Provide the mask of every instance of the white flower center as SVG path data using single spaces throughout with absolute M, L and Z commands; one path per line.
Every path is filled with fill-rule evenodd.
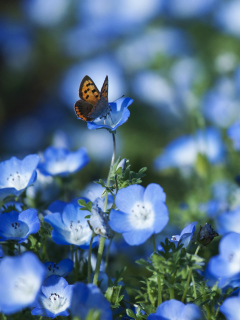
M 47 298 L 49 299 L 44 299 L 42 302 L 43 306 L 48 310 L 49 310 L 53 313 L 58 313 L 65 310 L 68 306 L 68 299 L 65 297 L 60 296 L 58 293 L 51 293 L 51 295 Z
M 12 222 L 10 228 L 9 227 L 10 235 L 8 235 L 14 237 L 18 238 L 22 238 L 25 237 L 29 230 L 29 228 L 27 224 L 23 222 L 19 221 L 15 221 L 17 222 Z
M 69 226 L 70 230 L 70 241 L 72 244 L 79 245 L 85 244 L 89 239 L 91 236 L 92 231 L 91 230 L 88 225 L 85 225 L 81 224 L 79 220 L 77 222 L 73 221 L 71 221 Z
M 233 252 L 229 254 L 227 258 L 230 265 L 230 268 L 234 274 L 236 271 L 236 273 L 239 272 L 240 260 L 240 251 L 236 251 L 238 252 Z
M 150 203 L 138 202 L 136 203 L 135 203 L 131 210 L 130 217 L 129 217 L 131 225 L 134 226 L 134 229 L 146 229 L 152 226 L 154 222 L 154 212 Z
M 16 189 L 16 190 L 20 190 L 25 188 L 26 187 L 28 183 L 30 178 L 29 174 L 20 174 L 19 171 L 15 171 L 17 172 L 11 173 L 9 174 L 6 179 L 7 180 L 6 187 L 12 187 Z

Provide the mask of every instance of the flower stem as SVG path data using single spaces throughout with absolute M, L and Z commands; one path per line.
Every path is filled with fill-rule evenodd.
M 78 256 L 78 249 L 76 246 L 75 255 L 75 281 L 78 281 L 78 273 L 79 269 Z
M 158 291 L 158 307 L 162 302 L 162 294 L 161 279 L 159 274 L 157 275 Z M 154 253 L 157 253 L 157 251 L 155 239 L 154 235 L 152 235 L 153 245 L 154 249 Z
M 192 274 L 192 268 L 190 268 L 186 284 L 184 292 L 182 297 L 181 302 L 184 302 L 188 289 L 190 281 Z M 201 246 L 202 245 L 199 245 L 196 250 L 195 253 L 196 256 L 198 252 Z
M 88 258 L 88 283 L 91 283 L 91 260 L 92 246 L 93 240 L 95 236 L 95 234 L 93 231 L 89 247 Z
M 100 267 L 103 251 L 104 248 L 105 238 L 101 237 L 100 239 L 97 257 L 97 260 L 95 272 L 93 280 L 93 284 L 94 284 L 97 286 L 98 279 Z M 111 174 L 113 165 L 115 161 L 116 148 L 116 144 L 115 133 L 112 133 L 113 141 L 113 151 L 110 168 L 109 171 L 107 181 L 107 188 L 109 187 L 110 183 Z M 106 212 L 107 208 L 108 194 L 108 190 L 106 189 L 105 193 L 104 212 Z

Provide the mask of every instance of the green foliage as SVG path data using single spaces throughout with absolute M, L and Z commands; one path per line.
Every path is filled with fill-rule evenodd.
M 92 202 L 91 201 L 85 202 L 85 200 L 81 199 L 80 200 L 79 198 L 78 203 L 81 207 L 80 210 L 85 210 L 91 212 L 92 204 Z M 88 218 L 91 216 L 87 216 L 84 218 Z

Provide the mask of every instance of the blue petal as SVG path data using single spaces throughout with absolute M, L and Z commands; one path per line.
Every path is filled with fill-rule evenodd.
M 154 225 L 154 233 L 158 233 L 164 229 L 164 228 L 167 224 L 169 219 L 168 214 L 168 210 L 165 204 L 160 200 L 158 200 L 153 204 L 153 208 L 155 216 L 153 217 L 155 218 Z
M 131 231 L 133 228 L 129 221 L 129 215 L 121 211 L 119 211 L 112 209 L 110 213 L 109 220 L 110 218 L 109 225 L 114 231 L 119 233 Z
M 231 298 L 227 298 L 220 307 L 219 311 L 224 314 L 227 320 L 236 320 L 236 312 L 238 313 L 237 309 L 238 310 L 240 310 L 240 298 L 238 297 L 229 297 Z
M 123 233 L 123 237 L 128 244 L 131 245 L 138 245 L 142 244 L 153 234 L 153 230 L 151 228 L 149 229 L 139 229 L 133 230 L 129 232 Z
M 53 228 L 62 229 L 64 224 L 63 225 L 62 216 L 60 213 L 56 212 L 57 213 L 50 214 L 44 217 L 44 220 L 50 224 Z
M 147 187 L 144 194 L 144 201 L 147 202 L 153 203 L 154 202 L 160 200 L 163 202 L 167 201 L 166 200 L 166 195 L 163 190 L 163 189 L 160 185 L 153 183 L 152 183 L 147 186 Z
M 118 209 L 121 211 L 128 213 L 130 213 L 133 206 L 136 202 L 142 202 L 143 200 L 145 188 L 139 185 L 132 185 L 125 188 L 119 190 L 116 196 L 115 202 Z
M 68 203 L 63 201 L 57 200 L 55 201 L 49 205 L 48 210 L 52 212 L 53 213 L 57 212 L 62 213 L 64 208 L 67 204 Z
M 38 213 L 36 209 L 28 209 L 24 211 L 22 211 L 19 215 L 19 220 L 24 222 L 29 226 L 29 230 L 28 234 L 37 233 L 40 227 L 40 222 L 38 217 L 37 214 Z
M 195 227 L 197 224 L 196 220 L 195 222 L 193 222 L 185 227 L 182 231 L 180 235 L 181 238 L 185 233 L 194 233 L 195 231 Z

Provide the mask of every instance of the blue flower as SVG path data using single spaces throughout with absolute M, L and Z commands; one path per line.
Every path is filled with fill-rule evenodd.
M 228 128 L 227 133 L 228 137 L 232 140 L 234 149 L 236 150 L 240 150 L 240 120 L 237 120 L 233 125 Z
M 61 261 L 58 264 L 53 262 L 45 262 L 44 265 L 45 265 L 47 269 L 47 273 L 46 277 L 48 277 L 52 275 L 58 275 L 56 276 L 66 277 L 73 269 L 73 261 L 70 259 L 65 259 Z
M 59 211 L 48 215 L 43 219 L 50 224 L 53 228 L 51 236 L 54 242 L 58 244 L 65 245 L 70 245 L 72 244 L 80 247 L 84 249 L 88 248 L 91 240 L 92 232 L 85 217 L 85 216 L 89 215 L 89 211 L 80 210 L 80 206 L 73 202 L 64 206 L 63 204 L 59 202 Z M 98 239 L 96 236 L 93 241 L 93 245 L 96 245 Z
M 38 168 L 42 174 L 46 175 L 59 176 L 63 177 L 78 171 L 84 167 L 89 161 L 89 156 L 88 158 L 87 152 L 83 147 L 74 152 L 71 152 L 64 148 L 49 147 L 45 151 L 43 155 L 44 160 L 39 164 Z
M 40 222 L 38 218 L 37 213 L 38 213 L 36 209 L 28 209 L 21 212 L 13 211 L 6 213 L 0 214 L 0 241 L 11 240 L 19 241 L 18 243 L 25 241 L 30 234 L 37 233 L 40 227 Z
M 92 284 L 77 283 L 74 287 L 73 292 L 71 306 L 71 313 L 73 316 L 77 316 L 81 319 L 86 319 L 87 316 L 90 310 L 98 311 L 100 312 L 100 316 L 99 320 L 112 320 L 112 314 L 110 304 L 106 299 L 102 293 L 99 288 Z
M 115 131 L 118 127 L 127 121 L 130 115 L 130 111 L 128 109 L 129 105 L 133 102 L 133 99 L 129 98 L 125 97 L 127 98 L 121 98 L 114 102 L 108 103 L 111 108 L 110 116 L 109 114 L 106 119 L 102 118 L 102 119 L 98 118 L 91 122 L 87 123 L 89 129 L 98 129 L 103 128 L 107 129 L 111 131 Z
M 27 307 L 30 307 L 38 297 L 38 293 L 45 276 L 46 272 L 44 265 L 38 260 L 37 256 L 30 252 L 25 252 L 22 256 L 12 257 L 4 257 L 0 264 L 0 309 L 3 313 L 8 314 L 12 314 L 17 312 Z
M 147 320 L 173 320 L 171 319 L 178 320 L 193 320 L 202 319 L 200 310 L 197 305 L 191 304 L 185 304 L 177 300 L 173 299 L 171 299 L 171 300 L 163 302 L 163 303 L 159 305 L 155 313 L 148 316 Z
M 192 222 L 192 223 L 188 225 L 181 231 L 180 235 L 173 235 L 170 241 L 174 243 L 176 247 L 181 239 L 181 244 L 183 244 L 183 247 L 186 248 L 187 248 L 192 238 L 193 234 L 195 231 L 195 227 L 197 223 L 198 222 Z M 159 251 L 163 250 L 162 246 L 160 245 L 159 244 L 158 249 Z
M 227 320 L 238 320 L 240 319 L 238 310 L 240 310 L 240 291 L 238 295 L 238 296 L 231 297 L 226 299 L 220 307 L 219 311 L 222 313 L 223 313 Z
M 165 204 L 166 196 L 162 188 L 156 184 L 149 184 L 146 189 L 139 185 L 132 185 L 118 191 L 115 201 L 117 207 L 119 211 L 112 209 L 110 213 L 110 220 L 109 224 L 112 229 L 118 233 L 122 233 L 125 240 L 129 245 L 139 245 L 143 243 L 153 234 L 159 233 L 166 225 L 168 221 L 168 210 Z
M 0 201 L 9 196 L 13 196 L 18 197 L 27 187 L 35 182 L 37 175 L 36 169 L 40 160 L 39 156 L 35 154 L 26 156 L 23 160 L 18 160 L 15 156 L 10 159 L 0 163 Z
M 216 227 L 217 231 L 221 234 L 224 234 L 229 232 L 233 232 L 240 233 L 240 206 L 238 206 L 238 207 L 232 210 L 224 212 L 216 217 Z
M 225 149 L 223 145 L 220 133 L 217 129 L 212 128 L 208 128 L 204 131 L 198 130 L 195 135 L 182 136 L 176 139 L 171 142 L 167 146 L 161 155 L 155 159 L 154 164 L 155 168 L 159 170 L 163 170 L 169 168 L 177 168 L 193 166 L 196 162 L 198 154 L 204 154 L 208 159 L 210 163 L 215 164 L 222 161 L 224 158 L 224 151 Z
M 32 315 L 40 315 L 52 318 L 59 316 L 69 316 L 68 308 L 70 307 L 73 288 L 73 285 L 69 285 L 67 281 L 64 278 L 53 275 L 45 280 L 41 288 L 41 293 L 38 301 L 34 305 L 35 308 L 31 311 Z
M 227 278 L 231 278 L 239 275 L 240 271 L 240 234 L 232 232 L 224 236 L 221 240 L 219 244 L 219 255 L 215 256 L 211 258 L 208 264 L 208 270 L 210 274 L 217 278 L 221 278 L 223 277 Z
M 215 24 L 219 26 L 225 32 L 233 35 L 239 37 L 240 31 L 238 15 L 237 13 L 239 12 L 240 8 L 240 4 L 238 0 L 231 0 L 233 1 L 222 2 L 218 8 L 219 9 L 215 11 Z

